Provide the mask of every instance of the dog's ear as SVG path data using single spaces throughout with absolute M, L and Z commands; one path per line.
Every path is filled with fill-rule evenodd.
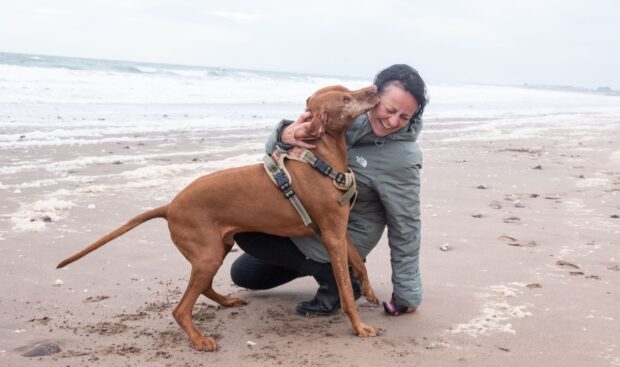
M 328 121 L 328 115 L 326 111 L 322 110 L 315 113 L 314 113 L 312 118 L 310 127 L 308 128 L 307 133 L 312 136 L 318 136 L 322 126 Z

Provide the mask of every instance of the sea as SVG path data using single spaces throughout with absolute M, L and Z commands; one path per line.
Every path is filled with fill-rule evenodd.
M 82 126 L 81 133 L 91 127 L 105 134 L 105 129 L 118 125 L 133 125 L 160 126 L 152 117 L 159 114 L 177 128 L 195 124 L 207 127 L 254 124 L 273 124 L 283 118 L 294 118 L 303 111 L 305 99 L 317 89 L 328 85 L 341 84 L 351 89 L 371 85 L 372 75 L 362 78 L 300 74 L 269 71 L 243 70 L 212 67 L 104 60 L 54 56 L 0 53 L 0 143 L 9 144 L 16 137 L 5 130 L 12 126 L 29 126 L 23 133 L 31 133 L 36 128 L 46 131 L 53 127 Z M 425 112 L 425 134 L 438 130 L 452 130 L 456 139 L 491 139 L 514 138 L 515 131 L 502 131 L 504 124 L 513 127 L 524 125 L 531 127 L 553 121 L 581 124 L 595 118 L 598 124 L 615 120 L 620 111 L 620 96 L 611 96 L 592 92 L 538 89 L 521 86 L 507 86 L 472 84 L 429 84 L 430 103 Z M 90 118 L 76 120 L 74 115 L 81 111 Z M 45 118 L 45 114 L 57 112 L 51 121 Z M 178 116 L 185 116 L 185 122 L 173 121 Z M 55 134 L 45 134 L 48 140 L 55 139 Z M 57 136 L 65 139 L 71 136 Z

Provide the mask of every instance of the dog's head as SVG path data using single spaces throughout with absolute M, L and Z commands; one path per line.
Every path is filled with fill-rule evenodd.
M 343 130 L 350 125 L 356 117 L 368 111 L 378 103 L 379 98 L 376 86 L 373 85 L 368 87 L 353 91 L 351 91 L 342 86 L 331 86 L 320 89 L 307 99 L 306 106 L 306 110 L 312 112 L 312 123 L 308 132 L 312 135 L 318 135 L 321 128 L 327 132 L 338 132 Z

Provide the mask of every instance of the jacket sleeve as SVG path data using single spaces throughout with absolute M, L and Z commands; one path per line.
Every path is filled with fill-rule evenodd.
M 285 150 L 292 148 L 292 146 L 281 142 L 281 134 L 283 129 L 294 122 L 290 120 L 281 120 L 277 125 L 275 129 L 271 132 L 270 136 L 269 136 L 265 146 L 265 152 L 269 155 L 278 147 L 279 147 Z
M 419 265 L 421 223 L 420 218 L 420 177 L 418 164 L 390 171 L 379 182 L 378 192 L 384 208 L 388 233 L 388 242 L 390 249 L 393 291 L 396 300 L 399 304 L 410 307 L 416 307 L 421 303 L 422 293 L 422 286 Z

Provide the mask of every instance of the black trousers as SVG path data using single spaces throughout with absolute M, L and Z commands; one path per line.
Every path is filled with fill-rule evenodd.
M 289 282 L 300 277 L 313 275 L 320 271 L 323 264 L 307 258 L 294 244 L 290 238 L 252 232 L 253 233 L 239 233 L 234 236 L 237 245 L 245 252 L 234 261 L 231 267 L 231 278 L 236 285 L 250 289 L 258 290 L 269 289 Z

